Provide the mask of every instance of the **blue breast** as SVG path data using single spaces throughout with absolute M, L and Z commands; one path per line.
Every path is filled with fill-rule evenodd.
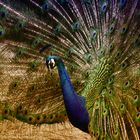
M 85 98 L 81 96 L 78 96 L 74 90 L 73 86 L 71 82 L 68 74 L 66 70 L 62 61 L 60 61 L 62 62 L 58 64 L 58 69 L 61 85 L 62 90 L 63 94 L 64 100 L 65 105 L 68 116 L 69 119 L 72 124 L 76 127 L 80 129 L 85 132 L 89 132 L 88 131 L 89 118 L 88 113 L 85 107 Z

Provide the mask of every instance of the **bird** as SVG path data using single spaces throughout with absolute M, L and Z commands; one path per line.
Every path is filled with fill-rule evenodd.
M 140 140 L 140 0 L 1 0 L 0 3 L 0 121 L 17 119 L 22 122 L 32 125 L 52 124 L 65 122 L 67 119 L 75 127 L 89 134 L 93 140 Z

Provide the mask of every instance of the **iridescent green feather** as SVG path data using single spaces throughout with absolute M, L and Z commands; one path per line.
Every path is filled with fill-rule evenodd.
M 75 90 L 79 95 L 83 95 L 86 99 L 86 108 L 89 114 L 90 119 L 89 126 L 89 133 L 93 139 L 119 140 L 126 140 L 128 139 L 139 140 L 140 120 L 140 33 L 140 10 L 140 0 L 116 0 L 112 1 L 106 0 L 78 0 L 73 0 L 69 1 L 65 0 L 43 0 L 39 1 L 33 0 L 21 1 L 1 0 L 0 5 L 0 121 L 7 119 L 11 121 L 15 118 L 23 122 L 35 125 L 47 123 L 48 124 L 63 122 L 68 119 L 63 99 L 59 76 L 56 67 L 52 70 L 48 72 L 45 62 L 45 58 L 50 55 L 60 56 L 64 62 L 67 71 L 70 77 Z M 52 47 L 44 47 L 46 44 Z

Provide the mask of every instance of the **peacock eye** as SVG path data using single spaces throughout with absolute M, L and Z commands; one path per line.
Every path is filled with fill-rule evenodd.
M 37 120 L 39 121 L 41 119 L 40 116 L 37 116 Z
M 127 2 L 127 0 L 119 0 L 119 5 L 120 9 L 123 9 L 125 6 Z
M 29 117 L 29 121 L 32 121 L 34 119 L 31 117 Z
M 93 31 L 91 34 L 91 35 L 94 39 L 96 36 L 96 31 Z
M 4 111 L 4 114 L 8 114 L 8 110 L 6 108 Z
M 110 90 L 109 93 L 110 95 L 112 92 L 112 90 Z
M 24 110 L 24 115 L 27 115 L 28 113 L 28 111 L 26 110 Z
M 128 62 L 123 62 L 121 65 L 121 69 L 125 69 L 128 65 Z
M 103 111 L 103 115 L 106 116 L 108 114 L 108 110 L 105 108 Z
M 75 32 L 79 30 L 80 28 L 80 21 L 78 20 L 76 21 L 72 24 L 72 30 Z
M 110 26 L 108 31 L 110 35 L 114 32 L 115 28 L 115 25 L 114 24 L 110 24 L 112 25 Z
M 134 98 L 134 100 L 137 100 L 138 99 L 138 95 L 135 95 Z
M 108 84 L 113 84 L 114 80 L 114 76 L 110 77 L 108 80 Z
M 104 3 L 103 4 L 101 8 L 101 10 L 104 14 L 107 10 L 107 3 L 106 2 Z
M 43 10 L 48 10 L 48 5 L 46 3 L 43 8 L 45 9 Z
M 5 32 L 4 28 L 0 25 L 0 37 L 2 37 L 5 33 Z
M 46 1 L 42 4 L 44 5 L 41 5 L 43 11 L 46 12 L 47 10 L 47 13 L 50 9 L 50 5 L 48 1 Z
M 57 0 L 59 4 L 63 5 L 64 6 L 68 4 L 70 2 L 67 0 Z
M 90 35 L 91 39 L 96 39 L 97 35 L 97 31 L 92 27 L 90 29 Z
M 127 81 L 124 81 L 123 85 L 123 89 L 126 90 L 133 86 L 133 82 L 129 80 L 125 80 Z
M 48 117 L 45 115 L 43 115 L 43 119 L 46 119 Z
M 54 59 L 50 59 L 50 61 L 48 63 L 49 68 L 53 69 L 55 67 L 55 63 Z
M 134 95 L 133 98 L 134 104 L 140 103 L 139 102 L 139 96 L 138 95 Z
M 21 20 L 19 20 L 15 25 L 15 29 L 17 32 L 25 28 L 26 24 L 26 22 Z
M 137 118 L 140 118 L 140 112 L 139 112 L 136 114 Z
M 118 131 L 115 131 L 114 134 L 116 137 L 118 135 Z
M 93 0 L 84 0 L 84 3 L 88 5 L 91 5 Z
M 61 25 L 58 24 L 56 27 L 54 27 L 53 31 L 55 35 L 59 35 L 60 34 L 62 29 Z
M 6 16 L 5 12 L 1 12 L 0 15 L 1 18 L 4 18 Z
M 124 35 L 126 32 L 127 34 L 128 29 L 127 25 L 123 25 L 123 26 L 121 30 L 121 34 Z
M 0 20 L 2 20 L 6 18 L 8 14 L 8 11 L 4 8 L 0 8 Z

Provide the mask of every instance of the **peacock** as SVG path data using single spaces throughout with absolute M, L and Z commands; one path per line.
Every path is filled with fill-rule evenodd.
M 7 120 L 12 121 L 16 119 L 24 123 L 35 125 L 62 123 L 68 120 L 75 127 L 89 134 L 93 140 L 140 140 L 140 0 L 0 0 L 0 121 Z

